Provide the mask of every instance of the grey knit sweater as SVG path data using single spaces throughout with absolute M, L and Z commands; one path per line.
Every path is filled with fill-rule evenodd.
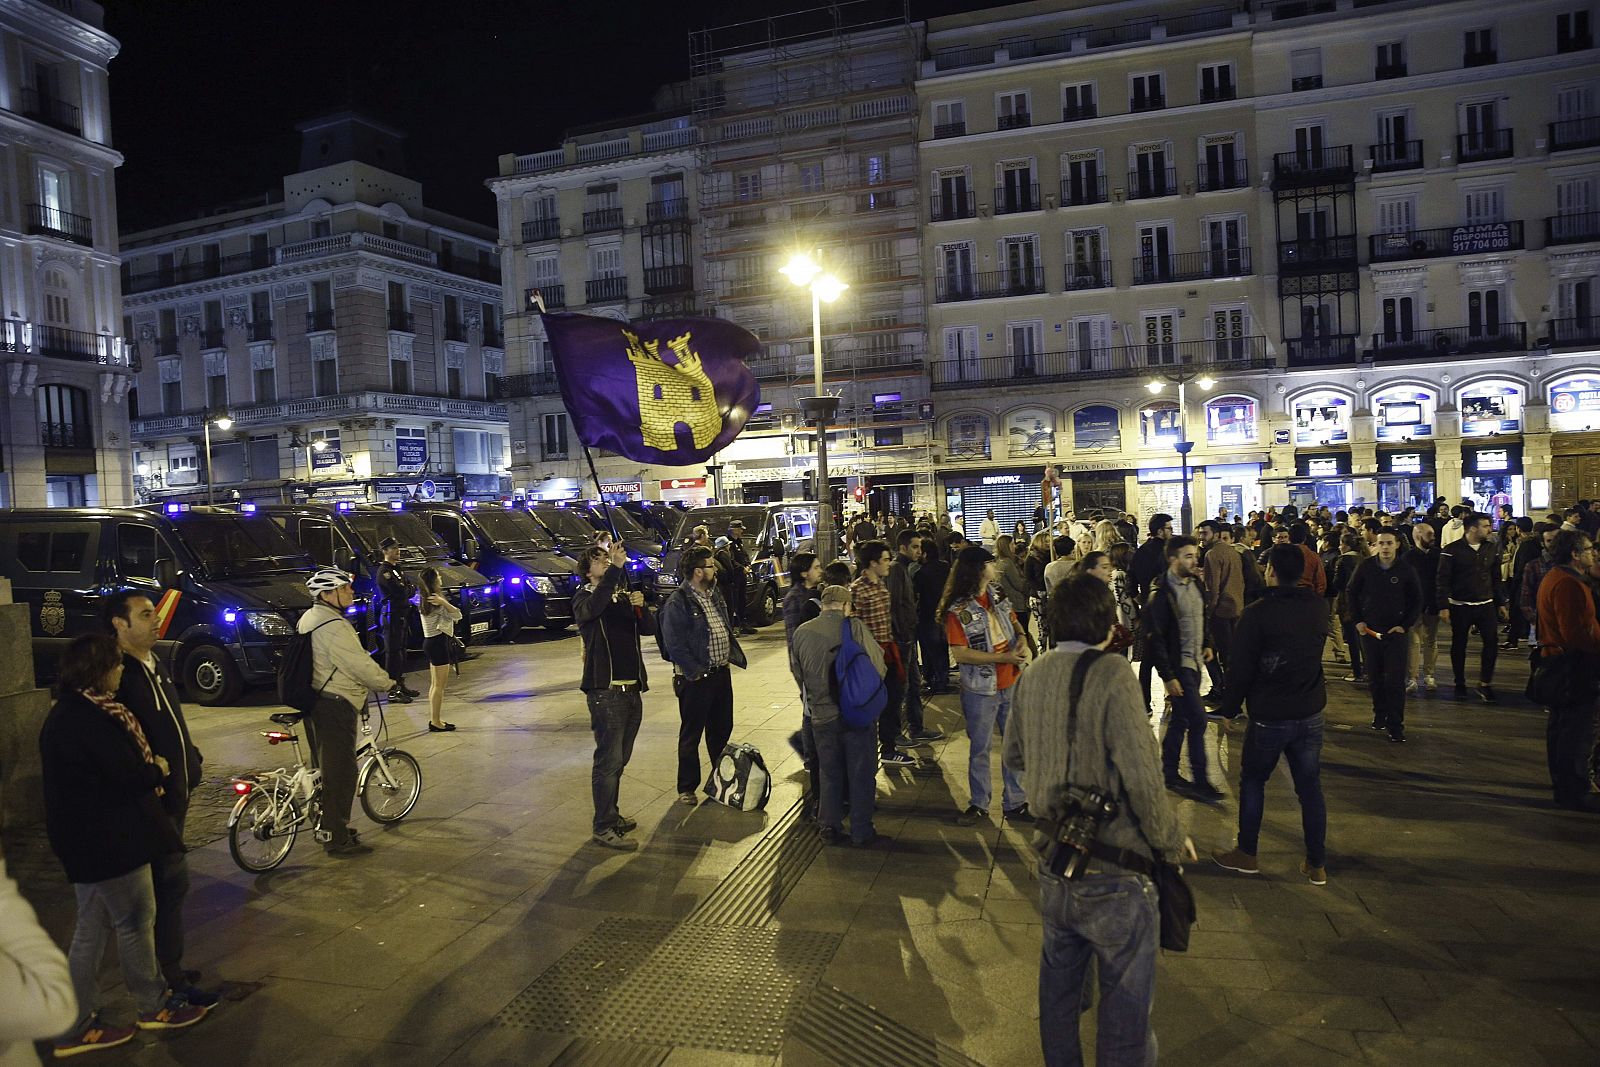
M 1116 797 L 1119 813 L 1102 828 L 1099 841 L 1114 848 L 1126 848 L 1150 857 L 1152 845 L 1175 859 L 1185 839 L 1166 794 L 1156 743 L 1143 708 L 1142 694 L 1129 662 L 1121 656 L 1105 655 L 1091 667 L 1086 678 L 1076 724 L 1077 747 L 1068 766 L 1067 701 L 1072 673 L 1084 645 L 1065 641 L 1026 668 L 1014 689 L 1003 754 L 1005 765 L 1021 773 L 1025 793 L 1036 816 L 1054 817 L 1058 791 L 1069 778 L 1075 786 L 1096 786 Z

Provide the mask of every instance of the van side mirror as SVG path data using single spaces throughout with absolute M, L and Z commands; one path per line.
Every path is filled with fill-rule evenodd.
M 462 544 L 462 557 L 468 561 L 477 561 L 479 554 L 478 547 L 474 539 L 468 538 L 464 538 Z
M 156 581 L 162 589 L 172 589 L 177 587 L 179 580 L 179 572 L 175 562 L 171 559 L 163 558 L 156 561 L 154 567 Z
M 335 564 L 341 569 L 352 574 L 357 573 L 357 563 L 355 555 L 348 553 L 336 555 Z

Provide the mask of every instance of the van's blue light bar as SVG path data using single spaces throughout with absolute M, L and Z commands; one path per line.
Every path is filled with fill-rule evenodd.
M 348 501 L 341 501 L 336 504 L 336 510 L 340 512 L 345 512 L 353 510 L 354 504 Z
M 247 503 L 240 504 L 240 510 L 242 514 L 250 515 L 257 513 L 257 506 L 253 503 Z
M 403 502 L 398 500 L 390 502 L 391 509 L 397 511 L 403 509 Z

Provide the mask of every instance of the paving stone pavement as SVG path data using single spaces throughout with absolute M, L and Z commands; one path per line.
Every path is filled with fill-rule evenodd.
M 269 704 L 189 711 L 214 778 L 191 823 L 190 965 L 230 984 L 230 998 L 196 1029 L 95 1056 L 103 1064 L 268 1064 L 291 1055 L 319 1064 L 709 1064 L 1038 1065 L 1036 973 L 1041 928 L 1026 838 L 1007 826 L 956 827 L 951 818 L 965 803 L 966 743 L 955 701 L 936 700 L 928 718 L 951 734 L 917 768 L 879 774 L 881 848 L 818 848 L 793 811 L 804 772 L 786 742 L 799 713 L 777 626 L 747 641 L 752 669 L 736 673 L 736 738 L 760 745 L 777 782 L 764 814 L 674 803 L 676 705 L 660 669 L 621 794 L 644 848 L 628 856 L 588 844 L 590 735 L 574 635 L 488 649 L 453 681 L 447 711 L 458 732 L 427 734 L 425 702 L 389 710 L 391 741 L 420 757 L 425 787 L 414 814 L 391 828 L 363 826 L 374 855 L 333 861 L 304 836 L 279 871 L 251 877 L 233 865 L 222 835 L 227 770 L 278 766 L 286 754 L 260 741 Z M 1600 1061 L 1599 818 L 1553 810 L 1544 784 L 1543 713 L 1518 700 L 1520 657 L 1504 657 L 1503 705 L 1461 704 L 1435 696 L 1410 703 L 1406 746 L 1372 733 L 1364 692 L 1334 681 L 1322 774 L 1330 812 L 1328 886 L 1312 887 L 1299 877 L 1300 819 L 1284 769 L 1269 787 L 1259 877 L 1234 876 L 1204 861 L 1191 869 L 1201 915 L 1189 953 L 1161 959 L 1154 1018 L 1165 1064 L 1594 1064 Z M 26 891 L 59 941 L 71 935 L 71 905 L 34 832 L 7 839 Z M 1180 815 L 1201 849 L 1232 844 L 1236 805 L 1181 803 Z M 131 1012 L 112 964 L 106 974 L 111 1018 Z

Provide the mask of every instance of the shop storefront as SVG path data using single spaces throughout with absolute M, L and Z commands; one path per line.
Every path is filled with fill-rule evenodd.
M 1437 406 L 1437 395 L 1426 390 L 1404 387 L 1386 390 L 1373 396 L 1371 406 L 1375 418 L 1377 441 L 1413 441 L 1434 438 Z
M 691 506 L 706 504 L 710 494 L 707 478 L 702 477 L 662 480 L 658 482 L 659 493 L 658 499 L 667 502 L 679 503 Z
M 1314 392 L 1297 397 L 1292 404 L 1290 412 L 1294 423 L 1294 444 L 1299 445 L 1333 445 L 1349 442 L 1352 410 L 1350 398 L 1342 394 L 1329 392 Z
M 1002 533 L 1010 533 L 1017 522 L 1022 521 L 1031 532 L 1034 525 L 1034 512 L 1040 502 L 1040 485 L 1045 469 L 1041 466 L 974 472 L 957 471 L 939 472 L 945 488 L 947 510 L 953 524 L 969 538 L 979 539 L 982 524 L 989 510 L 993 511 Z
M 1197 520 L 1215 516 L 1220 509 L 1225 509 L 1230 516 L 1246 516 L 1249 512 L 1263 509 L 1263 496 L 1260 478 L 1262 464 L 1258 462 L 1208 464 L 1205 468 L 1206 502 L 1203 516 L 1197 506 Z
M 1600 499 L 1600 379 L 1591 374 L 1554 380 L 1549 387 L 1551 442 L 1551 476 L 1545 488 L 1545 505 L 1530 499 L 1530 507 L 1548 506 L 1558 509 L 1571 506 L 1581 499 Z M 1530 483 L 1530 495 L 1534 495 L 1535 486 Z
M 1486 381 L 1465 387 L 1459 392 L 1458 404 L 1461 415 L 1461 433 L 1463 437 L 1476 437 L 1494 434 L 1520 434 L 1522 430 L 1523 388 L 1516 383 L 1501 381 Z
M 619 503 L 643 500 L 643 483 L 637 479 L 629 481 L 617 481 L 601 482 L 599 486 L 601 499 L 608 503 Z
M 891 514 L 901 516 L 910 516 L 913 510 L 914 476 L 910 472 L 904 473 L 873 475 L 865 479 L 865 506 L 872 514 Z
M 1378 509 L 1395 514 L 1410 506 L 1425 510 L 1436 498 L 1435 458 L 1433 448 L 1380 448 L 1377 455 Z
M 1136 472 L 1137 493 L 1136 512 L 1145 523 L 1150 516 L 1159 513 L 1165 513 L 1174 517 L 1174 527 L 1178 528 L 1182 509 L 1183 487 L 1183 468 L 1179 466 L 1139 468 Z M 1204 518 L 1204 514 L 1196 514 L 1193 519 L 1197 522 Z M 1191 506 L 1197 503 L 1191 499 Z
M 1463 473 L 1461 488 L 1463 498 L 1472 501 L 1477 510 L 1492 515 L 1501 504 L 1509 504 L 1517 514 L 1524 510 L 1523 460 L 1521 443 L 1498 442 L 1494 444 L 1462 447 Z
M 1313 503 L 1336 510 L 1347 509 L 1355 502 L 1351 472 L 1351 454 L 1347 451 L 1334 452 L 1300 453 L 1296 455 L 1296 477 L 1288 481 L 1288 502 L 1302 510 Z

